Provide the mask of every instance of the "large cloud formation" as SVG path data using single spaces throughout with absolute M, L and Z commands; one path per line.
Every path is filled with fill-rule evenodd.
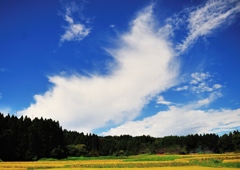
M 169 101 L 164 100 L 163 96 L 158 97 L 157 104 L 162 104 L 167 105 L 167 110 L 159 112 L 152 116 L 147 117 L 142 120 L 127 122 L 119 126 L 102 133 L 102 135 L 114 135 L 129 134 L 134 136 L 139 135 L 163 136 L 172 135 L 186 135 L 192 133 L 221 133 L 235 130 L 235 129 L 240 127 L 240 109 L 206 109 L 209 104 L 210 104 L 220 97 L 222 97 L 221 91 L 222 85 L 216 84 L 209 85 L 209 78 L 212 76 L 208 73 L 201 73 L 197 72 L 190 75 L 192 79 L 188 84 L 181 87 L 174 88 L 173 90 L 177 91 L 188 90 L 192 93 L 198 94 L 203 93 L 208 95 L 206 98 L 189 102 L 188 104 L 180 105 L 175 105 Z M 190 49 L 193 44 L 201 37 L 209 36 L 217 29 L 230 24 L 235 18 L 236 14 L 240 12 L 240 2 L 236 0 L 223 1 L 221 0 L 209 0 L 205 4 L 193 9 L 194 8 L 185 9 L 184 13 L 184 17 L 178 17 L 181 15 L 176 13 L 172 18 L 168 18 L 166 26 L 160 29 L 160 33 L 167 31 L 168 35 L 174 35 L 174 30 L 181 29 L 181 26 L 186 27 L 187 35 L 182 41 L 182 43 L 175 45 L 176 55 L 180 55 Z
M 130 134 L 134 136 L 139 136 L 144 134 L 153 136 L 157 137 L 161 136 L 178 135 L 184 135 L 198 133 L 212 133 L 227 132 L 235 130 L 235 128 L 240 126 L 240 122 L 238 121 L 240 117 L 240 109 L 233 110 L 227 109 L 213 110 L 209 110 L 205 111 L 200 109 L 190 109 L 187 107 L 180 108 L 175 106 L 170 106 L 168 111 L 162 111 L 153 116 L 145 118 L 140 121 L 131 121 L 124 124 L 115 128 L 111 128 L 109 131 L 101 133 L 104 135 L 115 135 Z
M 34 96 L 35 102 L 18 114 L 23 115 L 48 118 L 60 121 L 62 126 L 70 130 L 75 130 L 83 132 L 91 132 L 95 129 L 114 126 L 116 127 L 102 133 L 102 135 L 118 135 L 122 134 L 141 135 L 143 134 L 155 136 L 175 135 L 183 135 L 191 133 L 224 132 L 240 126 L 240 109 L 233 110 L 229 109 L 206 109 L 208 105 L 215 101 L 217 98 L 222 97 L 221 91 L 222 85 L 218 84 L 211 84 L 207 79 L 211 77 L 209 72 L 204 73 L 198 72 L 190 74 L 192 79 L 188 84 L 182 85 L 175 87 L 180 81 L 178 76 L 180 65 L 178 61 L 180 55 L 189 49 L 199 37 L 210 35 L 215 30 L 223 25 L 232 21 L 237 13 L 240 12 L 240 2 L 236 0 L 222 1 L 209 0 L 207 3 L 194 9 L 187 9 L 185 15 L 185 21 L 176 15 L 168 19 L 165 26 L 161 27 L 157 26 L 152 13 L 153 12 L 152 5 L 139 12 L 135 19 L 131 22 L 129 31 L 119 36 L 115 49 L 107 49 L 108 53 L 115 59 L 114 66 L 111 66 L 108 75 L 99 75 L 93 74 L 88 77 L 75 74 L 70 76 L 61 76 L 57 75 L 49 77 L 49 81 L 53 83 L 53 87 L 43 94 Z M 197 95 L 204 93 L 207 97 L 186 103 L 177 104 L 170 101 L 166 101 L 161 93 L 172 88 L 176 92 L 186 90 Z M 133 121 L 140 113 L 144 106 L 148 104 L 153 97 L 158 97 L 156 104 L 162 104 L 166 105 L 168 109 L 157 113 L 142 120 Z M 170 42 L 167 36 L 174 36 L 175 29 L 179 29 L 179 23 L 187 25 L 186 34 L 180 44 Z M 66 16 L 66 21 L 74 24 L 70 18 Z
M 105 76 L 93 75 L 86 77 L 79 75 L 73 75 L 68 77 L 56 76 L 49 77 L 49 81 L 55 85 L 43 95 L 35 95 L 34 98 L 36 102 L 26 109 L 21 111 L 19 115 L 24 115 L 38 117 L 51 118 L 55 120 L 59 120 L 61 124 L 64 128 L 86 132 L 90 132 L 94 129 L 110 125 L 117 125 L 126 121 L 132 120 L 138 116 L 141 110 L 149 101 L 152 97 L 174 85 L 177 75 L 178 66 L 175 61 L 172 49 L 169 43 L 161 35 L 157 35 L 152 14 L 152 6 L 149 6 L 140 12 L 130 25 L 130 31 L 119 37 L 119 44 L 117 48 L 107 50 L 116 61 L 115 67 L 112 67 L 111 74 Z

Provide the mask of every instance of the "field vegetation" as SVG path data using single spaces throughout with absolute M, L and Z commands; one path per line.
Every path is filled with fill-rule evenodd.
M 132 156 L 116 157 L 118 156 L 106 157 L 70 157 L 66 159 L 59 160 L 49 159 L 51 160 L 43 159 L 38 161 L 20 162 L 0 162 L 0 169 L 3 170 L 70 170 L 78 169 L 85 170 L 98 170 L 102 169 L 115 170 L 143 170 L 143 168 L 149 170 L 182 170 L 186 169 L 203 170 L 215 170 L 219 169 L 226 170 L 234 170 L 240 168 L 240 153 L 230 153 L 226 154 L 200 154 L 178 155 L 149 155 L 147 154 Z

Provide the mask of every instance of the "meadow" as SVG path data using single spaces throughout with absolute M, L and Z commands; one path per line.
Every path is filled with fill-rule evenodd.
M 115 170 L 143 170 L 143 168 L 149 170 L 188 170 L 192 169 L 197 170 L 215 170 L 219 169 L 226 170 L 234 170 L 240 168 L 240 153 L 229 153 L 227 154 L 201 154 L 179 155 L 143 155 L 120 157 L 70 157 L 67 159 L 60 160 L 48 159 L 43 159 L 38 161 L 26 162 L 0 162 L 0 169 L 3 170 L 75 170 L 79 169 L 84 170 L 98 170 L 102 169 Z

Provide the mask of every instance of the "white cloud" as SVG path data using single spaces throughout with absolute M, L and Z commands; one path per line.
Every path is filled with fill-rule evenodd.
M 214 80 L 212 78 L 216 77 L 212 75 L 208 72 L 204 73 L 205 72 L 193 72 L 195 73 L 191 73 L 190 77 L 190 81 L 186 83 L 188 84 L 186 85 L 174 88 L 173 90 L 175 91 L 179 91 L 188 90 L 194 93 L 199 94 L 197 93 L 211 92 L 220 91 L 222 87 L 222 85 L 218 84 L 214 84 Z
M 21 115 L 25 115 L 39 117 L 51 118 L 55 120 L 59 120 L 62 126 L 70 130 L 76 130 L 85 132 L 89 132 L 95 129 L 111 124 L 117 125 L 126 121 L 133 120 L 140 112 L 143 107 L 155 96 L 159 93 L 168 89 L 175 85 L 178 70 L 178 65 L 175 63 L 172 49 L 167 41 L 158 35 L 154 28 L 154 21 L 152 15 L 151 5 L 139 13 L 135 20 L 132 21 L 130 31 L 120 36 L 118 48 L 114 49 L 108 49 L 108 52 L 113 56 L 116 61 L 117 65 L 111 70 L 111 74 L 106 76 L 94 75 L 87 77 L 76 75 L 65 77 L 56 75 L 56 76 L 49 77 L 49 81 L 53 83 L 53 87 L 44 94 L 33 96 L 36 102 L 20 112 Z M 72 20 L 68 18 L 70 24 L 71 25 Z
M 191 87 L 191 91 L 195 93 L 198 93 L 209 92 L 213 91 L 213 88 L 209 87 L 207 83 L 206 82 L 202 82 L 198 84 L 199 85 L 193 86 Z
M 174 36 L 173 26 L 172 25 L 167 23 L 166 25 L 158 30 L 158 34 L 162 36 L 163 37 L 167 38 L 173 36 Z
M 67 14 L 65 19 L 68 23 L 68 25 L 69 26 L 65 27 L 65 32 L 61 37 L 60 42 L 63 43 L 65 41 L 80 41 L 84 38 L 89 35 L 91 29 L 86 27 L 84 24 L 78 23 L 74 23 L 74 19 L 69 16 Z
M 198 38 L 202 36 L 206 36 L 212 33 L 214 29 L 221 27 L 224 23 L 226 27 L 227 22 L 231 21 L 230 17 L 234 17 L 236 13 L 240 12 L 240 1 L 238 0 L 210 0 L 202 7 L 198 8 L 194 11 L 190 12 L 188 20 L 188 28 L 189 32 L 188 35 L 183 42 L 176 47 L 177 51 L 178 49 L 180 54 L 181 53 L 187 50 Z
M 65 19 L 69 24 L 74 24 L 74 22 L 72 18 L 67 15 L 66 14 Z
M 218 89 L 222 88 L 222 85 L 218 84 L 214 84 L 213 87 L 214 89 Z
M 197 101 L 197 104 L 196 102 L 195 107 L 199 107 L 203 106 L 208 105 L 218 98 L 223 96 L 222 95 L 221 93 L 216 91 L 217 92 L 213 92 L 208 96 L 210 97 Z
M 185 85 L 186 86 L 178 87 L 172 90 L 179 91 L 188 90 L 189 86 Z
M 194 72 L 196 73 L 192 73 L 191 76 L 192 79 L 189 84 L 191 84 L 190 85 L 189 89 L 194 93 L 195 93 L 212 92 L 218 90 L 219 90 L 223 87 L 221 86 L 223 85 L 217 84 L 212 85 L 213 83 L 212 79 L 209 78 L 215 77 L 209 74 L 211 73 L 207 72 L 206 73 L 200 72 Z
M 194 79 L 189 83 L 192 84 L 198 84 L 198 81 Z
M 189 83 L 192 84 L 197 84 L 197 82 L 200 82 L 205 80 L 209 78 L 210 76 L 211 75 L 207 72 L 208 73 L 204 73 L 200 72 L 202 73 L 196 72 L 194 73 L 192 73 L 191 76 L 193 79 L 194 80 Z
M 156 103 L 159 104 L 170 105 L 172 103 L 170 102 L 165 100 L 163 96 L 158 96 L 157 101 Z
M 72 13 L 79 12 L 77 13 L 81 12 L 80 6 L 79 8 L 75 3 L 71 3 L 71 5 L 66 7 L 66 13 L 64 16 L 65 21 L 68 23 L 68 26 L 65 26 L 65 32 L 62 36 L 61 34 L 60 43 L 61 44 L 65 41 L 80 41 L 84 38 L 90 34 L 91 30 L 91 28 L 89 28 L 85 25 L 82 23 L 74 21 L 73 16 L 72 18 Z M 81 8 L 83 8 L 82 6 Z
M 161 111 L 154 115 L 143 119 L 138 121 L 130 121 L 119 126 L 115 128 L 111 128 L 109 131 L 101 133 L 104 135 L 114 135 L 129 134 L 134 136 L 143 135 L 143 134 L 158 137 L 172 135 L 183 135 L 199 133 L 215 133 L 232 130 L 240 126 L 240 109 L 232 110 L 225 109 L 213 110 L 202 110 L 198 108 L 212 102 L 217 98 L 219 94 L 212 94 L 207 98 L 190 104 L 183 107 L 170 106 L 168 111 Z

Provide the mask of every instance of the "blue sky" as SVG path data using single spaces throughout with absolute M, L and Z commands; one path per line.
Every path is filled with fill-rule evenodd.
M 240 74 L 240 2 L 236 0 L 223 1 L 219 0 L 197 1 L 186 0 L 180 1 L 172 1 L 157 0 L 153 1 L 141 0 L 122 1 L 118 0 L 107 0 L 101 1 L 95 0 L 69 1 L 65 0 L 39 1 L 26 0 L 20 1 L 14 0 L 0 1 L 0 112 L 22 116 L 50 118 L 59 121 L 64 129 L 95 133 L 99 135 L 120 135 L 120 134 L 161 136 L 172 135 L 186 135 L 192 133 L 216 133 L 221 134 L 240 129 Z

